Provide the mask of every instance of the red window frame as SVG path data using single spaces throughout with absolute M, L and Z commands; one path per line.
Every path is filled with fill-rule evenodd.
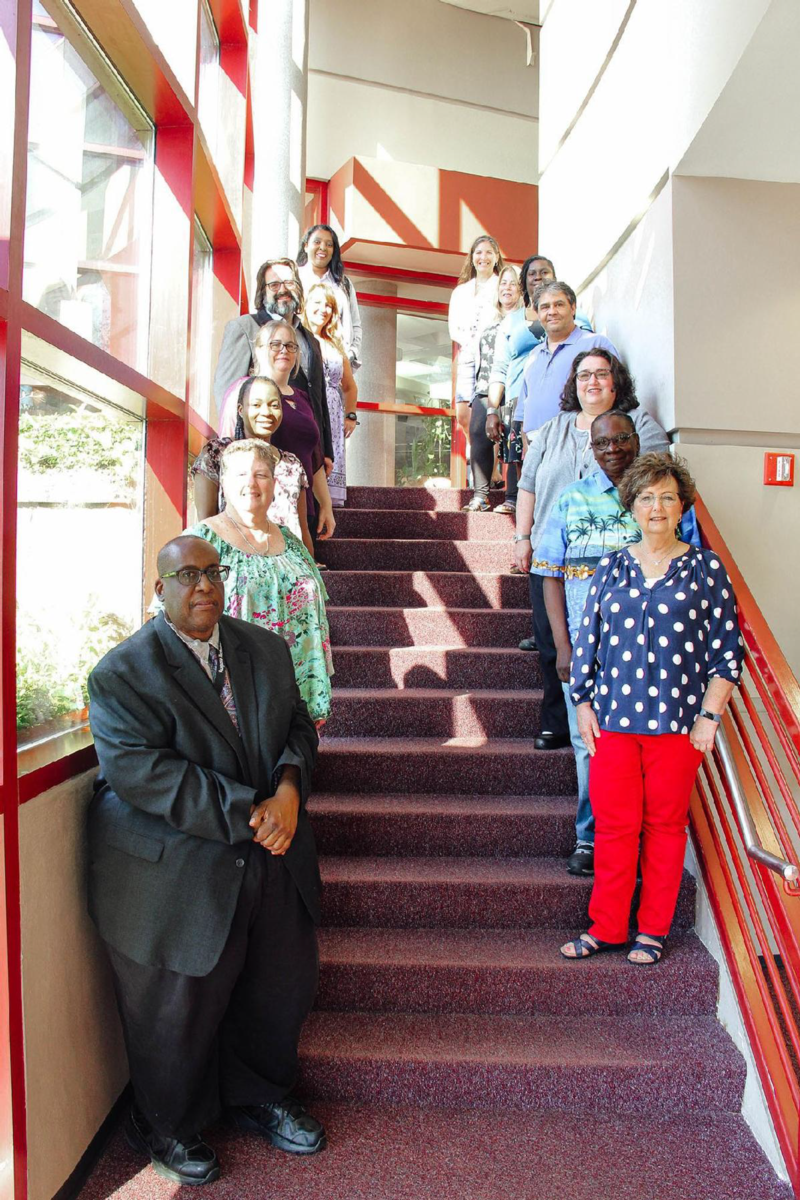
M 89 733 L 70 733 L 39 762 L 29 751 L 18 756 L 16 722 L 16 522 L 20 358 L 23 331 L 30 333 L 143 396 L 147 423 L 144 546 L 146 569 L 145 593 L 153 580 L 157 548 L 185 525 L 188 451 L 215 433 L 189 406 L 188 370 L 184 394 L 172 393 L 22 301 L 32 16 L 32 0 L 0 0 L 0 24 L 15 63 L 15 100 L 10 201 L 0 207 L 0 325 L 0 372 L 3 410 L 0 427 L 0 807 L 4 881 L 4 910 L 0 915 L 0 1057 L 10 1045 L 10 1062 L 0 1065 L 0 1156 L 13 1158 L 14 1200 L 26 1200 L 28 1167 L 21 964 L 19 806 L 54 785 L 89 770 L 97 761 Z M 70 0 L 114 66 L 145 108 L 156 129 L 155 170 L 180 206 L 187 228 L 185 269 L 187 274 L 186 353 L 191 347 L 192 240 L 195 214 L 212 242 L 214 275 L 237 307 L 247 308 L 240 235 L 214 164 L 209 161 L 197 120 L 196 93 L 188 99 L 136 10 L 127 0 Z M 220 39 L 220 67 L 244 98 L 246 123 L 245 163 L 242 182 L 245 187 L 253 153 L 245 19 L 255 27 L 258 12 L 253 0 L 246 18 L 240 0 L 209 0 Z

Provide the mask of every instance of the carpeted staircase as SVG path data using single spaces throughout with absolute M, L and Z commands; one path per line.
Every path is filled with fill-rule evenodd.
M 532 747 L 539 701 L 537 656 L 515 648 L 530 631 L 526 579 L 509 575 L 511 517 L 459 512 L 465 492 L 353 488 L 325 554 L 336 671 L 334 713 L 325 731 L 311 807 L 325 883 L 319 998 L 302 1037 L 299 1092 L 329 1128 L 330 1148 L 316 1159 L 296 1161 L 222 1128 L 210 1135 L 226 1173 L 210 1192 L 217 1197 L 304 1200 L 615 1200 L 790 1200 L 739 1114 L 745 1079 L 744 1061 L 716 1020 L 717 966 L 692 931 L 695 886 L 685 877 L 669 952 L 656 968 L 636 968 L 614 954 L 577 964 L 560 959 L 558 945 L 584 928 L 591 882 L 567 876 L 563 860 L 572 847 L 575 779 L 571 751 L 537 752 Z M 175 1194 L 117 1140 L 83 1195 L 132 1198 Z

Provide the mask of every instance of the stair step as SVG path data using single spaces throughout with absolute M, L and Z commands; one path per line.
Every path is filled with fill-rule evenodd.
M 517 690 L 460 692 L 452 689 L 352 689 L 340 688 L 336 691 L 331 715 L 325 728 L 325 737 L 491 737 L 534 738 L 540 731 L 541 692 Z
M 524 690 L 541 687 L 541 673 L 537 653 L 508 648 L 488 647 L 479 648 L 442 646 L 370 647 L 361 646 L 337 647 L 334 657 L 335 673 L 332 680 L 334 688 L 439 688 L 443 689 L 470 688 L 478 684 L 487 689 Z
M 337 537 L 378 539 L 393 538 L 410 538 L 510 542 L 515 526 L 514 516 L 509 514 L 475 513 L 448 511 L 435 511 L 429 512 L 409 510 L 402 512 L 390 509 L 358 510 L 344 508 L 337 513 Z
M 535 858 L 346 856 L 323 856 L 319 862 L 324 885 L 323 918 L 324 925 L 357 927 L 502 929 L 517 928 L 569 928 L 575 936 L 586 927 L 592 879 L 569 876 L 563 858 Z M 673 927 L 676 931 L 689 929 L 694 921 L 695 882 L 690 875 L 684 871 Z
M 339 607 L 330 609 L 328 613 L 332 646 L 353 645 L 397 646 L 429 645 L 517 647 L 520 640 L 531 634 L 531 615 L 528 609 L 506 610 L 426 608 L 385 608 Z
M 565 857 L 573 850 L 576 801 L 573 797 L 362 794 L 342 795 L 314 793 L 308 805 L 320 854 L 334 855 L 375 856 L 460 856 L 520 857 L 533 854 L 550 857 Z
M 500 1200 L 598 1200 L 790 1200 L 794 1194 L 789 1184 L 779 1181 L 742 1116 L 725 1113 L 668 1116 L 655 1115 L 619 1117 L 594 1114 L 589 1131 L 582 1113 L 505 1111 L 437 1109 L 432 1123 L 430 1110 L 401 1106 L 386 1107 L 317 1101 L 312 1110 L 328 1131 L 329 1145 L 325 1153 L 297 1162 L 297 1156 L 263 1152 L 263 1142 L 221 1124 L 209 1136 L 224 1165 L 224 1176 L 211 1195 L 228 1200 L 269 1196 L 303 1200 Z M 142 1165 L 141 1153 L 130 1149 L 120 1129 L 80 1194 L 82 1200 L 138 1200 L 175 1193 Z
M 411 1103 L 424 1108 L 450 1107 L 579 1112 L 588 1115 L 675 1115 L 702 1112 L 737 1112 L 741 1106 L 746 1070 L 743 1059 L 714 1017 L 673 1016 L 654 1021 L 651 1016 L 586 1015 L 521 1017 L 490 1014 L 391 1014 L 312 1012 L 300 1041 L 300 1080 L 304 1096 L 332 1100 L 346 1099 L 378 1104 Z M 572 1147 L 563 1147 L 568 1160 Z
M 529 604 L 528 577 L 507 574 L 487 573 L 404 571 L 345 571 L 339 570 L 326 573 L 325 581 L 330 600 L 328 611 L 339 605 L 353 607 L 392 606 L 404 608 L 435 606 L 480 609 L 526 608 Z
M 577 787 L 572 748 L 560 750 L 535 750 L 530 740 L 467 738 L 323 738 L 315 771 L 315 788 L 324 792 L 374 792 L 377 787 L 386 792 L 423 793 L 451 793 L 456 785 L 466 794 L 519 795 L 528 793 L 533 785 L 541 794 L 572 795 Z
M 633 1012 L 659 1019 L 665 1015 L 715 1015 L 718 983 L 718 965 L 692 932 L 672 937 L 658 972 L 632 970 L 622 954 L 604 954 L 584 963 L 565 963 L 557 948 L 575 935 L 575 929 L 533 930 L 350 928 L 325 928 L 320 931 L 320 986 L 315 1007 L 320 1010 L 399 1012 L 451 1012 L 538 1015 L 578 1014 L 609 1015 Z
M 452 488 L 432 489 L 421 487 L 390 487 L 348 486 L 346 507 L 340 512 L 366 509 L 437 512 L 457 512 L 472 499 L 474 493 L 469 489 L 458 489 Z M 499 489 L 491 489 L 489 503 L 495 507 L 504 501 L 504 492 Z
M 325 561 L 332 570 L 398 570 L 478 573 L 493 572 L 508 574 L 512 560 L 511 538 L 496 542 L 407 539 L 398 540 L 380 539 L 375 540 L 346 538 L 337 535 L 325 543 Z

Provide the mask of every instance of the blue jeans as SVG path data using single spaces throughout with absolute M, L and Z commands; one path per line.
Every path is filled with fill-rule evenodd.
M 576 841 L 593 844 L 595 824 L 589 793 L 589 754 L 578 732 L 576 708 L 571 699 L 569 684 L 562 684 L 566 702 L 570 737 L 575 756 L 578 787 L 578 803 L 576 817 Z M 565 598 L 570 639 L 574 644 L 583 615 L 585 603 L 592 579 L 566 579 L 565 584 Z

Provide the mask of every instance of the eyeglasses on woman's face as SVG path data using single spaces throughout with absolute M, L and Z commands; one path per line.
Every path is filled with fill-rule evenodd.
M 578 370 L 576 377 L 577 381 L 581 383 L 588 383 L 593 376 L 597 382 L 602 383 L 608 380 L 612 375 L 611 369 L 599 369 L 597 370 Z
M 645 508 L 652 508 L 658 500 L 664 507 L 673 507 L 680 503 L 680 497 L 673 493 L 654 494 L 645 492 L 636 497 L 635 502 Z
M 268 342 L 268 347 L 273 354 L 277 354 L 283 351 L 290 354 L 295 354 L 299 351 L 296 343 L 275 339 Z
M 602 451 L 608 449 L 610 445 L 623 446 L 628 444 L 636 435 L 634 432 L 623 432 L 610 436 L 601 436 L 591 442 L 593 448 Z

